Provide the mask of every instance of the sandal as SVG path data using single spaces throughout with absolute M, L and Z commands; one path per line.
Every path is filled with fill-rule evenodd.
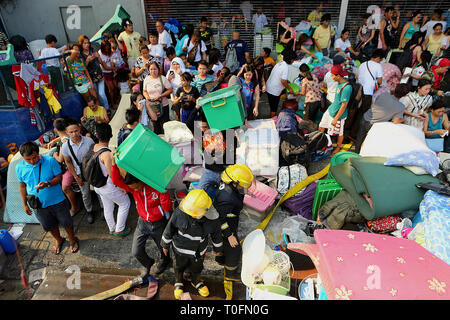
M 61 250 L 66 239 L 64 238 L 63 237 L 61 243 L 54 247 L 53 246 L 53 251 L 55 255 L 56 255 L 60 254 Z
M 129 228 L 124 229 L 121 233 L 119 233 L 113 232 L 109 234 L 113 234 L 111 235 L 118 237 L 122 237 L 122 238 L 126 236 L 131 233 L 131 229 Z
M 191 283 L 193 287 L 197 289 L 198 293 L 203 297 L 208 297 L 209 295 L 209 290 L 207 286 L 202 282 L 204 281 L 200 281 L 195 285 L 192 283 Z
M 79 239 L 75 237 L 75 241 L 72 243 L 70 243 L 71 252 L 74 253 L 76 253 L 79 249 Z M 77 247 L 75 250 L 74 247 L 76 244 L 77 246 Z

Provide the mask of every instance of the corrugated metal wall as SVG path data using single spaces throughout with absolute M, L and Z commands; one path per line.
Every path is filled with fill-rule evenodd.
M 206 16 L 211 22 L 211 27 L 216 35 L 219 33 L 218 23 L 220 19 L 228 21 L 228 31 L 231 31 L 231 22 L 233 15 L 236 21 L 234 28 L 241 31 L 241 38 L 248 42 L 252 56 L 253 54 L 253 26 L 251 22 L 251 18 L 258 7 L 262 7 L 275 39 L 277 22 L 289 17 L 291 21 L 290 25 L 294 27 L 302 21 L 307 19 L 308 15 L 321 1 L 306 0 L 300 1 L 266 1 L 256 0 L 252 1 L 226 0 L 144 0 L 148 30 L 155 29 L 155 20 L 161 19 L 165 22 L 170 18 L 176 18 L 183 24 L 190 24 L 199 27 L 201 17 Z M 420 9 L 424 14 L 431 15 L 432 11 L 437 8 L 445 10 L 449 8 L 450 1 L 422 0 L 375 1 L 371 0 L 349 0 L 348 5 L 345 26 L 351 30 L 351 42 L 355 40 L 358 29 L 362 21 L 361 17 L 367 10 L 367 6 L 376 5 L 383 9 L 388 5 L 398 5 L 402 22 L 398 32 L 399 38 L 403 25 L 408 21 L 407 14 Z M 330 13 L 332 17 L 332 24 L 338 26 L 341 0 L 322 1 L 324 8 L 323 12 Z M 251 9 L 250 19 L 246 28 L 243 17 L 247 7 Z M 219 39 L 215 39 L 216 47 L 221 47 Z

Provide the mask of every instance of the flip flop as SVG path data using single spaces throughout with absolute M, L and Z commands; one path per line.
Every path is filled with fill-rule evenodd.
M 60 254 L 61 250 L 62 250 L 63 244 L 64 244 L 66 239 L 64 238 L 63 237 L 61 242 L 57 247 L 56 245 L 53 249 L 54 254 L 56 255 Z
M 72 243 L 70 243 L 71 251 L 72 253 L 76 253 L 79 249 L 79 239 L 77 238 L 74 239 L 76 240 Z M 73 248 L 75 244 L 77 244 L 77 248 L 74 250 Z
M 122 233 L 118 233 L 114 232 L 110 233 L 114 236 L 119 237 L 124 237 L 131 233 L 131 229 L 129 228 L 127 228 L 123 230 Z

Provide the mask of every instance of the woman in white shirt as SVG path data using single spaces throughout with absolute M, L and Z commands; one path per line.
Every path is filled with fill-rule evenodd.
M 113 58 L 113 51 L 110 43 L 108 39 L 103 39 L 100 48 L 98 52 L 105 82 L 109 92 L 111 99 L 111 103 L 114 109 L 117 109 L 118 105 L 118 98 L 116 92 L 116 84 L 114 80 L 114 71 L 120 69 L 114 65 Z
M 349 38 L 350 33 L 348 29 L 344 28 L 341 33 L 341 37 L 335 41 L 335 45 L 334 43 L 335 48 L 338 52 L 338 53 L 342 52 L 349 56 L 353 59 L 359 59 L 360 52 L 356 51 L 353 49 L 350 41 Z

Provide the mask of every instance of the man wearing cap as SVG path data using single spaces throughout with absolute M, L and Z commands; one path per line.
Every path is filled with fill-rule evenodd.
M 334 65 L 331 69 L 331 73 L 334 81 L 338 82 L 338 87 L 336 92 L 334 101 L 328 108 L 324 114 L 320 123 L 319 124 L 319 131 L 324 132 L 328 128 L 328 134 L 333 135 L 338 135 L 337 146 L 333 153 L 333 154 L 339 152 L 343 142 L 344 136 L 344 127 L 348 112 L 347 108 L 352 92 L 352 87 L 348 81 L 344 77 L 348 75 L 341 65 Z
M 432 66 L 431 69 L 424 73 L 421 79 L 425 79 L 430 81 L 433 85 L 430 91 L 430 95 L 437 95 L 441 97 L 445 96 L 444 95 L 444 91 L 440 89 L 443 78 L 447 71 L 450 66 L 450 61 L 448 58 L 444 58 L 439 61 L 438 65 L 436 65 Z
M 182 200 L 178 208 L 176 208 L 165 229 L 161 240 L 161 244 L 164 254 L 168 255 L 170 246 L 172 246 L 175 258 L 175 268 L 176 280 L 174 294 L 175 298 L 178 300 L 184 291 L 183 278 L 184 272 L 189 272 L 192 286 L 196 288 L 201 296 L 206 297 L 209 295 L 209 290 L 205 284 L 199 278 L 200 273 L 202 272 L 204 259 L 208 243 L 207 239 L 210 234 L 212 241 L 214 254 L 218 255 L 222 253 L 223 243 L 220 231 L 218 219 L 219 215 L 212 206 L 212 201 L 205 191 L 200 189 L 194 189 Z
M 334 101 L 336 92 L 337 90 L 338 84 L 337 82 L 333 80 L 332 76 L 331 71 L 329 71 L 325 74 L 323 83 L 325 88 L 327 88 L 327 106 L 331 105 Z M 345 59 L 342 55 L 335 55 L 333 58 L 333 65 L 339 65 L 343 66 L 346 60 Z

